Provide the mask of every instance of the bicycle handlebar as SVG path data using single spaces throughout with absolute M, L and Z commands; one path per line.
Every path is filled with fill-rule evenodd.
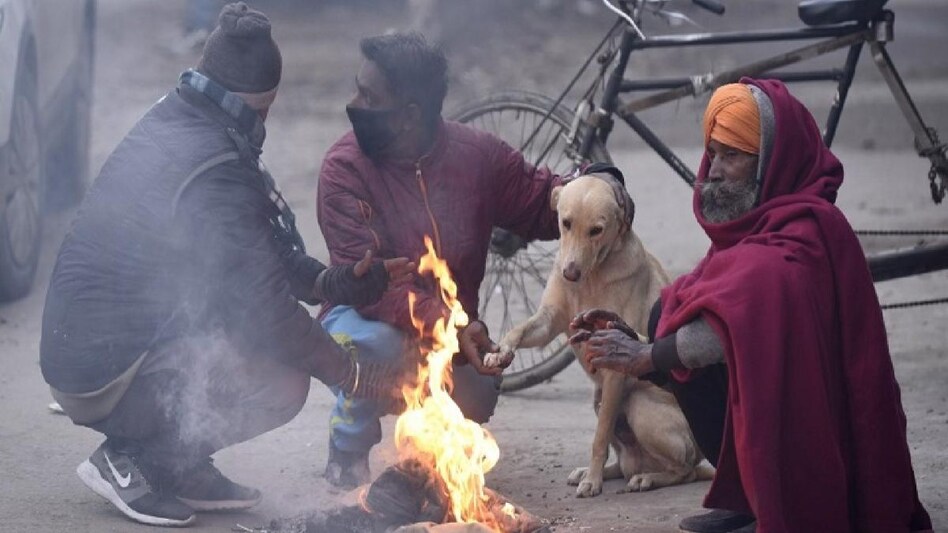
M 706 10 L 719 15 L 723 15 L 725 12 L 725 6 L 715 0 L 691 0 L 694 4 Z

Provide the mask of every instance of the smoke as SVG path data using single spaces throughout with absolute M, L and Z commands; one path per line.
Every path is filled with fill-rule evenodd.
M 151 374 L 164 371 L 175 376 L 176 385 L 162 389 L 155 399 L 158 410 L 172 426 L 156 436 L 157 441 L 168 446 L 167 453 L 176 457 L 175 468 L 184 469 L 221 449 L 248 440 L 289 422 L 303 407 L 309 390 L 310 378 L 306 373 L 281 363 L 263 354 L 247 354 L 242 352 L 223 331 L 212 331 L 200 335 L 188 337 L 152 353 L 141 372 Z

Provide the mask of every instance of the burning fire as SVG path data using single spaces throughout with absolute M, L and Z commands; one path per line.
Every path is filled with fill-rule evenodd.
M 430 238 L 425 236 L 425 244 L 428 251 L 420 260 L 418 272 L 422 274 L 431 272 L 439 284 L 441 298 L 451 312 L 446 319 L 439 319 L 431 331 L 426 331 L 424 323 L 412 314 L 412 320 L 423 341 L 422 353 L 425 361 L 419 365 L 417 381 L 402 386 L 407 409 L 398 419 L 395 432 L 396 446 L 402 459 L 416 459 L 429 467 L 440 477 L 446 499 L 449 503 L 450 518 L 458 522 L 478 522 L 498 531 L 503 531 L 499 518 L 492 511 L 491 498 L 485 489 L 484 475 L 495 466 L 499 458 L 499 447 L 489 432 L 473 421 L 467 420 L 449 394 L 452 387 L 452 358 L 459 350 L 457 332 L 468 324 L 469 319 L 457 298 L 457 288 L 446 262 L 437 256 Z M 414 309 L 415 295 L 409 293 L 410 309 Z M 504 508 L 504 514 L 512 513 L 512 509 Z

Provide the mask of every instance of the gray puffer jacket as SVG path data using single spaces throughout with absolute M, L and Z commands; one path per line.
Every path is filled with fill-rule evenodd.
M 250 356 L 275 357 L 306 370 L 329 384 L 340 382 L 348 366 L 347 356 L 299 303 L 301 299 L 315 304 L 312 294 L 317 275 L 326 267 L 275 236 L 272 220 L 281 213 L 268 196 L 269 189 L 257 161 L 265 134 L 263 127 L 244 128 L 201 93 L 183 84 L 154 105 L 112 153 L 88 194 L 60 250 L 47 293 L 40 350 L 42 371 L 47 382 L 61 392 L 78 393 L 97 390 L 116 378 L 147 350 L 183 336 L 220 331 Z

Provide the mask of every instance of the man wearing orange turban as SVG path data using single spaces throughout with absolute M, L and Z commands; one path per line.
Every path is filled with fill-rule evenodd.
M 769 102 L 757 87 L 738 83 L 721 86 L 713 95 L 704 114 L 703 126 L 709 164 L 707 175 L 696 187 L 700 195 L 702 215 L 707 222 L 717 224 L 733 220 L 754 207 L 758 199 L 761 165 L 762 137 L 770 138 L 768 127 L 762 136 L 761 108 L 767 110 L 763 116 L 771 116 Z
M 605 310 L 588 311 L 574 320 L 572 327 L 590 331 L 582 356 L 595 368 L 607 368 L 638 377 L 662 375 L 677 400 L 705 457 L 716 466 L 716 474 L 703 504 L 714 511 L 682 520 L 680 529 L 700 533 L 744 532 L 769 533 L 889 533 L 932 532 L 931 520 L 919 500 L 906 437 L 906 421 L 888 347 L 885 326 L 865 257 L 853 230 L 834 203 L 843 180 L 843 167 L 825 145 L 811 113 L 777 80 L 747 80 L 717 89 L 703 118 L 707 151 L 701 162 L 693 203 L 696 217 L 712 243 L 704 260 L 663 290 L 650 321 L 649 345 L 613 327 L 597 331 L 598 325 L 621 320 Z

